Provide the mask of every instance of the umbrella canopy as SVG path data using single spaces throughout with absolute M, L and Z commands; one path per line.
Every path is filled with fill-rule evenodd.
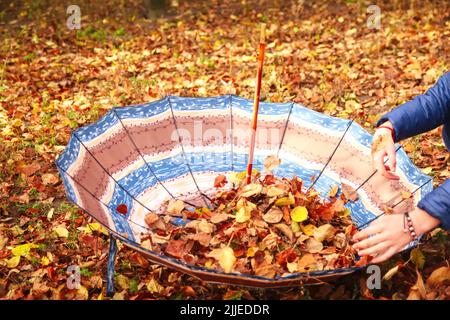
M 151 261 L 172 267 L 208 281 L 270 287 L 289 285 L 311 277 L 328 277 L 351 272 L 355 269 L 338 269 L 294 274 L 273 279 L 250 275 L 222 272 L 191 265 L 141 246 L 141 238 L 149 232 L 144 221 L 145 215 L 150 212 L 160 213 L 164 203 L 171 199 L 179 199 L 192 206 L 210 206 L 209 198 L 217 191 L 213 186 L 216 175 L 246 171 L 253 101 L 230 95 L 212 98 L 184 98 L 171 96 L 146 104 L 114 108 L 96 122 L 74 131 L 68 144 L 56 162 L 66 189 L 68 198 L 93 217 L 129 246 L 146 255 Z M 397 149 L 397 173 L 400 177 L 400 181 L 390 181 L 373 171 L 370 157 L 372 136 L 355 122 L 322 114 L 295 103 L 260 103 L 257 135 L 253 163 L 253 168 L 263 172 L 265 157 L 276 154 L 283 162 L 273 172 L 276 176 L 290 178 L 294 175 L 304 180 L 304 188 L 314 187 L 324 198 L 332 186 L 348 185 L 357 191 L 359 199 L 346 204 L 356 225 L 361 226 L 383 213 L 384 206 L 394 207 L 394 213 L 401 213 L 411 209 L 424 195 L 432 190 L 431 179 L 416 168 L 401 147 Z M 173 223 L 182 225 L 184 220 L 173 218 Z M 412 197 L 405 199 L 404 193 L 412 193 Z

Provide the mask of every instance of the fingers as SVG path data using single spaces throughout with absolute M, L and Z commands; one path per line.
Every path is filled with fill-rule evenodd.
M 377 244 L 366 249 L 360 251 L 357 253 L 361 256 L 370 255 L 370 256 L 374 256 L 380 253 L 384 253 L 389 247 L 391 245 L 387 242 L 380 242 L 382 243 L 377 243 Z
M 362 230 L 354 235 L 353 240 L 356 241 L 360 241 L 366 239 L 371 235 L 374 235 L 378 233 L 383 229 L 383 225 L 378 223 L 372 223 L 370 226 Z
M 388 176 L 384 176 L 390 179 L 397 180 L 400 178 L 395 174 L 396 168 L 396 152 L 395 145 L 392 143 L 387 149 L 386 151 L 389 159 L 390 164 L 389 169 L 390 167 L 390 172 L 386 172 Z
M 362 250 L 370 248 L 386 240 L 386 235 L 382 234 L 376 234 L 376 235 L 365 239 L 353 245 L 353 247 L 357 250 Z
M 387 153 L 385 150 L 382 150 L 374 154 L 373 160 L 373 164 L 374 168 L 375 169 L 384 176 L 387 172 L 384 162 L 384 158 Z
M 395 248 L 391 247 L 383 253 L 375 257 L 371 262 L 377 264 L 375 263 L 380 263 L 385 261 L 394 255 L 397 251 Z

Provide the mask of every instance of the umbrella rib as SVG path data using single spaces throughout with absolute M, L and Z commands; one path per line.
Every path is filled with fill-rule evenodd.
M 203 196 L 203 200 L 205 204 L 205 206 L 209 208 L 209 206 L 205 198 L 211 201 L 211 199 L 203 193 L 200 189 L 194 176 L 191 168 L 187 160 L 187 157 L 185 151 L 180 134 L 179 133 L 178 127 L 174 113 L 174 112 L 170 98 L 170 96 L 168 96 L 169 107 L 170 107 L 172 117 L 177 134 L 179 142 L 180 145 L 182 150 L 182 154 L 189 171 L 195 185 L 197 189 L 201 196 Z
M 356 192 L 370 180 L 378 171 L 377 169 L 373 171 L 371 175 L 367 178 L 356 188 L 354 192 Z M 402 146 L 401 145 L 397 147 L 396 152 L 401 149 Z M 389 159 L 385 159 L 384 162 L 384 164 L 386 164 L 388 160 Z
M 138 147 L 137 146 L 134 140 L 127 129 L 122 120 L 117 113 L 115 108 L 113 108 L 113 111 L 115 115 L 119 121 L 121 125 L 127 134 L 127 135 L 132 143 L 136 151 L 140 156 L 150 171 L 157 181 L 166 191 L 173 199 L 177 199 L 176 198 L 166 187 L 156 175 L 153 170 L 145 159 L 142 153 Z M 191 206 L 195 206 L 194 205 L 186 201 L 182 200 L 180 200 L 187 204 Z
M 231 161 L 231 171 L 234 171 L 234 131 L 233 118 L 232 99 L 233 95 L 229 95 L 229 99 L 230 115 L 230 131 L 231 139 L 230 143 Z
M 359 229 L 367 225 L 376 220 L 380 217 L 386 214 L 385 211 L 378 216 L 356 227 Z M 430 179 L 428 180 L 411 192 L 411 195 L 415 194 L 415 193 L 426 185 L 430 182 L 432 182 L 432 179 Z M 403 198 L 391 207 L 392 209 L 396 207 L 401 204 L 401 203 L 407 199 L 411 199 L 409 198 Z
M 352 124 L 354 120 L 352 119 L 347 125 L 347 127 L 344 132 L 335 148 L 322 169 L 319 174 L 318 176 L 313 182 L 306 192 L 307 192 L 312 188 L 313 188 L 316 183 L 319 179 L 328 165 L 332 159 L 343 140 L 345 136 Z
M 294 102 L 292 102 L 290 106 L 290 107 L 287 119 L 286 120 L 285 126 L 283 132 L 280 143 L 277 153 L 277 157 L 279 157 L 279 154 L 282 147 L 282 145 L 284 141 L 290 119 L 290 118 L 294 104 Z
M 110 209 L 114 211 L 115 209 L 105 203 L 95 195 L 83 185 L 73 177 L 65 170 L 61 167 L 57 165 L 58 170 L 59 169 L 67 175 L 73 181 L 78 185 L 82 187 L 87 193 L 100 203 Z M 123 218 L 127 221 L 131 222 L 136 225 L 140 227 L 148 230 L 153 232 L 153 230 L 145 226 L 143 226 L 136 222 L 128 218 Z M 81 208 L 78 204 L 74 202 L 75 204 Z M 83 208 L 82 209 L 87 212 L 87 210 Z M 152 212 L 154 211 L 150 210 L 148 210 Z M 137 199 L 132 198 L 135 200 Z M 94 215 L 89 214 L 92 216 Z
M 72 133 L 90 155 L 97 163 L 110 178 L 124 191 L 134 200 L 147 210 L 151 212 L 153 212 L 153 211 L 141 202 L 138 200 L 116 180 L 92 153 L 86 146 L 82 141 L 77 135 L 78 134 Z

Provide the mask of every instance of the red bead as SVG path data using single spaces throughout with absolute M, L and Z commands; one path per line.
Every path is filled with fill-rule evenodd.
M 128 210 L 127 205 L 125 204 L 121 204 L 117 206 L 116 211 L 119 213 L 124 215 L 127 214 Z

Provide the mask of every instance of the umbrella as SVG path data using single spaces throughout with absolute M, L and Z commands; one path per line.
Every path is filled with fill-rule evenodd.
M 68 198 L 109 230 L 111 237 L 108 277 L 112 280 L 117 239 L 146 256 L 150 261 L 176 269 L 207 281 L 259 287 L 276 287 L 290 285 L 302 281 L 351 273 L 355 268 L 299 273 L 273 279 L 250 275 L 217 271 L 187 264 L 177 259 L 149 250 L 141 245 L 142 236 L 149 232 L 143 217 L 149 212 L 160 213 L 161 205 L 171 199 L 180 199 L 190 206 L 210 206 L 210 198 L 216 190 L 213 186 L 214 178 L 219 174 L 247 171 L 247 152 L 251 142 L 251 136 L 248 131 L 252 119 L 253 101 L 232 95 L 210 98 L 188 98 L 171 96 L 146 104 L 114 108 L 96 122 L 73 131 L 67 146 L 56 161 Z M 401 213 L 412 208 L 424 195 L 432 190 L 431 179 L 415 167 L 402 148 L 397 148 L 399 181 L 390 181 L 373 171 L 370 158 L 372 136 L 354 121 L 327 116 L 295 103 L 272 103 L 260 102 L 259 116 L 252 168 L 263 171 L 265 157 L 275 154 L 283 161 L 273 172 L 278 177 L 298 176 L 304 180 L 304 189 L 313 187 L 324 199 L 332 186 L 348 185 L 357 192 L 359 199 L 346 204 L 356 225 L 363 226 L 383 213 L 383 205 L 394 207 L 394 213 Z M 183 219 L 172 218 L 172 223 L 183 225 Z M 407 199 L 401 195 L 406 192 L 413 194 Z
M 331 187 L 340 186 L 340 193 L 344 188 L 359 196 L 346 205 L 350 211 L 353 222 L 361 229 L 383 214 L 386 206 L 396 213 L 408 212 L 427 193 L 432 190 L 432 180 L 415 167 L 401 147 L 397 147 L 399 181 L 388 181 L 372 169 L 370 159 L 372 136 L 352 120 L 335 118 L 316 112 L 296 103 L 260 103 L 260 94 L 265 45 L 265 25 L 262 24 L 259 47 L 257 81 L 254 101 L 231 95 L 209 98 L 187 98 L 170 96 L 151 103 L 112 109 L 97 122 L 74 131 L 68 144 L 56 162 L 69 199 L 107 228 L 111 234 L 108 264 L 107 295 L 113 293 L 114 263 L 117 249 L 116 238 L 146 256 L 150 261 L 167 266 L 207 281 L 257 287 L 282 287 L 306 281 L 321 281 L 355 271 L 358 267 L 295 273 L 274 278 L 238 273 L 228 273 L 188 264 L 180 260 L 151 250 L 141 242 L 152 230 L 146 227 L 145 217 L 149 212 L 162 214 L 165 203 L 171 199 L 183 201 L 192 210 L 199 206 L 210 207 L 215 192 L 214 183 L 216 175 L 243 172 L 247 174 L 246 182 L 250 184 L 253 170 L 263 171 L 266 156 L 275 155 L 283 161 L 273 172 L 276 176 L 288 178 L 299 177 L 304 181 L 303 186 L 308 191 L 313 188 L 325 199 Z M 171 224 L 182 226 L 187 222 L 180 218 L 171 218 Z

